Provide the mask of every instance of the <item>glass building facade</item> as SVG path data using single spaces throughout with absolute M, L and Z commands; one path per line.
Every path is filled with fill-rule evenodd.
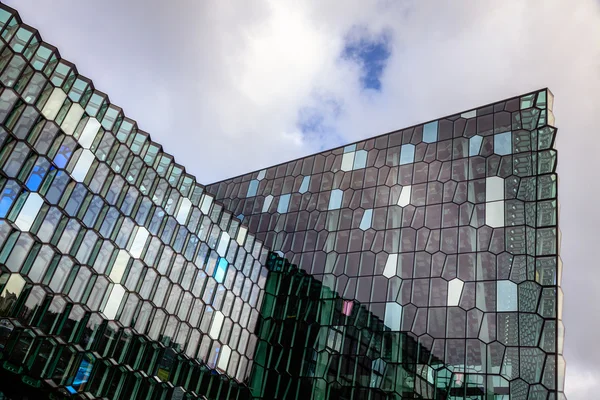
M 225 399 L 404 399 L 563 400 L 564 375 L 561 274 L 553 95 L 544 89 L 213 184 L 204 187 L 84 77 L 14 11 L 0 3 L 0 399 L 44 398 Z

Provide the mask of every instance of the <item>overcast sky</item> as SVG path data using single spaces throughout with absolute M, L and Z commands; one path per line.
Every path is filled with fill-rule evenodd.
M 407 1 L 285 1 L 101 0 L 10 0 L 4 2 L 18 9 L 25 22 L 39 29 L 44 40 L 58 47 L 63 57 L 77 64 L 79 72 L 93 80 L 97 89 L 103 91 L 159 143 L 204 184 L 498 100 L 545 87 L 553 90 L 558 138 L 560 186 L 564 304 L 564 321 L 566 326 L 567 394 L 569 400 L 594 399 L 600 391 L 600 347 L 598 338 L 600 325 L 600 266 L 593 251 L 600 247 L 599 186 L 596 174 L 600 169 L 600 130 L 595 122 L 600 112 L 600 4 L 597 0 Z

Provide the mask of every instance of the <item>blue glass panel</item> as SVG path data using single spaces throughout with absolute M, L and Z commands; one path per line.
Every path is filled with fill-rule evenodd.
M 331 191 L 331 194 L 328 209 L 331 210 L 337 209 L 341 208 L 343 193 L 343 191 L 339 189 L 335 189 Z
M 26 182 L 26 186 L 29 190 L 34 191 L 38 190 L 42 182 L 48 171 L 48 167 L 47 162 L 43 162 L 42 165 L 35 165 L 27 181 Z
M 68 146 L 62 145 L 61 146 L 54 159 L 55 164 L 60 168 L 64 168 L 67 164 L 72 154 L 72 148 L 71 150 Z
M 363 230 L 366 230 L 370 228 L 372 223 L 372 216 L 373 210 L 369 209 L 364 212 L 359 228 Z
M 352 145 L 345 146 L 344 149 L 344 153 L 346 153 L 351 152 L 356 150 L 356 144 L 352 144 Z
M 353 169 L 358 169 L 365 168 L 366 166 L 367 156 L 368 152 L 364 150 L 360 150 L 355 153 L 355 155 Z
M 438 123 L 439 122 L 435 121 L 424 125 L 423 132 L 423 142 L 428 143 L 432 143 L 437 141 L 438 137 Z
M 285 194 L 280 197 L 277 210 L 278 213 L 286 213 L 288 210 L 290 197 L 291 195 L 289 194 Z
M 310 181 L 310 176 L 306 176 L 304 177 L 299 190 L 299 193 L 303 193 L 307 192 L 309 187 Z
M 81 387 L 87 383 L 92 371 L 93 365 L 93 360 L 87 360 L 82 360 L 71 385 L 66 387 L 69 392 L 73 394 L 78 392 L 81 388 Z
M 259 183 L 259 181 L 257 180 L 252 180 L 249 185 L 247 193 L 247 197 L 251 197 L 256 196 Z
M 228 264 L 227 260 L 223 258 L 219 258 L 219 260 L 215 269 L 213 276 L 218 283 L 222 283 L 223 282 L 226 275 Z
M 507 155 L 512 153 L 512 132 L 503 132 L 505 133 L 496 134 L 494 137 L 494 152 L 499 155 Z
M 19 185 L 14 181 L 8 181 L 1 195 L 0 200 L 0 218 L 4 218 L 8 213 L 20 190 Z
M 476 135 L 469 139 L 469 156 L 472 156 L 479 155 L 483 138 L 480 136 Z
M 408 164 L 414 162 L 415 148 L 416 147 L 412 144 L 406 144 L 401 146 L 400 159 L 400 165 Z

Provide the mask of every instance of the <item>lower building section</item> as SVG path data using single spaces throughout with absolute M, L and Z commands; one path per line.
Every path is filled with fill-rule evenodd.
M 344 299 L 317 280 L 276 254 L 271 252 L 267 265 L 270 271 L 258 332 L 259 341 L 249 384 L 254 398 L 265 399 L 440 399 L 470 399 L 474 400 L 536 398 L 527 396 L 527 384 L 521 380 L 507 380 L 507 369 L 500 371 L 493 367 L 503 356 L 494 346 L 487 348 L 483 343 L 462 339 L 448 340 L 444 343 L 446 354 L 464 354 L 466 345 L 472 365 L 452 364 L 435 355 L 440 353 L 439 343 L 426 336 L 419 337 L 409 332 L 392 331 L 383 321 L 358 302 Z M 509 362 L 504 365 L 514 374 L 519 366 Z M 532 360 L 522 365 L 535 367 Z

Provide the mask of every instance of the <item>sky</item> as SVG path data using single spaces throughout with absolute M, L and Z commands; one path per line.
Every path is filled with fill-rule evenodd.
M 255 0 L 242 2 L 229 0 L 106 0 L 102 1 L 60 0 L 10 0 L 4 2 L 18 10 L 25 22 L 39 29 L 44 40 L 58 47 L 63 57 L 77 64 L 79 72 L 87 77 L 145 131 L 204 185 L 274 164 L 545 87 L 554 92 L 559 157 L 564 303 L 564 321 L 566 328 L 565 356 L 567 363 L 566 394 L 570 400 L 590 399 L 600 392 L 600 346 L 597 339 L 600 328 L 600 269 L 594 251 L 600 242 L 600 212 L 596 211 L 600 189 L 596 172 L 600 170 L 600 132 L 595 121 L 600 110 L 600 2 L 596 0 L 509 0 L 493 2 L 472 1 L 388 0 L 301 1 Z

